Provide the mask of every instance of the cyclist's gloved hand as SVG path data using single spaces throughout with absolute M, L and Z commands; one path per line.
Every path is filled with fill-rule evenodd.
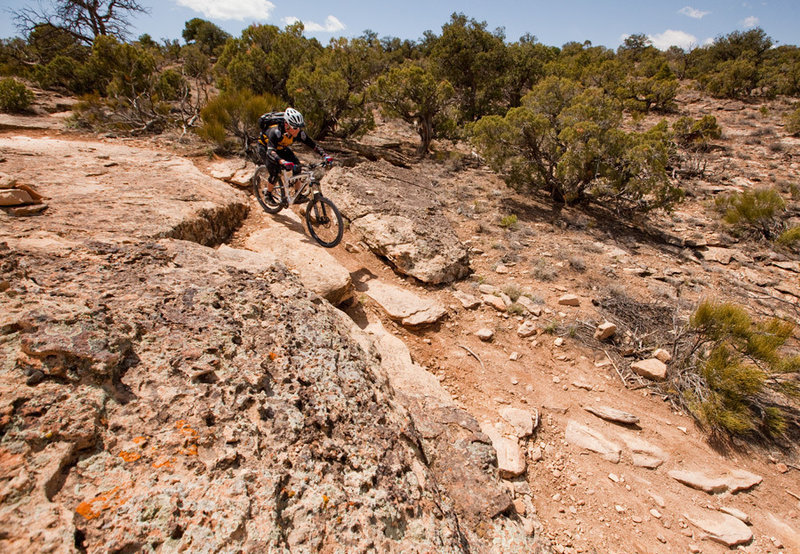
M 292 162 L 283 162 L 282 165 L 283 169 L 287 171 L 293 171 L 296 165 Z
M 333 163 L 333 157 L 329 155 L 325 155 L 323 161 L 324 163 L 329 165 Z

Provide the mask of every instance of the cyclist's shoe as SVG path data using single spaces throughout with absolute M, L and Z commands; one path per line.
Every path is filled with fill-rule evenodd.
M 294 201 L 295 204 L 299 204 L 308 202 L 309 198 L 306 194 L 300 194 Z

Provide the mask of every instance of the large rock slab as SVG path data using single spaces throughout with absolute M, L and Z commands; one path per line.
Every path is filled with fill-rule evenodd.
M 661 466 L 667 458 L 667 453 L 660 448 L 648 442 L 641 438 L 628 433 L 620 434 L 627 447 L 631 452 L 632 459 L 634 466 L 650 469 L 655 469 Z
M 619 463 L 621 451 L 621 447 L 609 440 L 599 432 L 581 424 L 571 419 L 568 423 L 565 434 L 565 440 L 570 444 L 598 453 L 605 459 L 613 463 Z
M 73 141 L 43 137 L 2 136 L 0 146 L 6 159 L 2 170 L 20 183 L 32 186 L 37 192 L 48 198 L 49 209 L 43 216 L 26 218 L 11 218 L 0 211 L 0 227 L 5 235 L 24 238 L 44 229 L 65 238 L 87 238 L 98 239 L 121 235 L 138 238 L 176 238 L 213 246 L 225 241 L 239 225 L 247 213 L 249 205 L 245 194 L 216 179 L 203 174 L 188 160 L 153 150 L 132 147 L 116 142 Z
M 674 470 L 667 473 L 670 477 L 690 487 L 712 494 L 727 492 L 734 493 L 748 490 L 758 485 L 763 481 L 763 477 L 744 470 L 733 470 L 720 476 L 712 477 L 704 473 L 696 471 L 678 470 Z
M 496 451 L 497 455 L 497 462 L 500 476 L 507 479 L 511 479 L 524 474 L 526 470 L 526 464 L 525 455 L 516 438 L 507 437 L 502 435 L 495 427 L 487 423 L 481 424 L 481 429 L 491 440 L 492 444 Z
M 445 216 L 428 177 L 421 171 L 402 169 L 385 162 L 362 163 L 353 168 L 335 168 L 326 175 L 324 182 L 326 193 L 333 198 L 345 218 L 350 221 L 350 230 L 358 234 L 373 252 L 387 260 L 398 272 L 412 276 L 423 282 L 435 284 L 451 282 L 470 274 L 468 248 L 460 242 Z
M 404 326 L 415 327 L 433 324 L 446 315 L 447 310 L 436 301 L 419 296 L 411 291 L 397 287 L 366 275 L 361 275 L 356 284 L 357 291 L 364 293 L 378 303 L 392 319 L 400 321 Z
M 265 217 L 265 227 L 247 237 L 244 244 L 247 249 L 257 252 L 267 261 L 273 263 L 279 260 L 289 268 L 297 271 L 300 281 L 308 288 L 326 299 L 334 305 L 338 305 L 351 298 L 353 293 L 353 283 L 349 272 L 327 251 L 308 239 L 302 232 L 302 224 L 298 216 L 289 209 L 281 213 L 281 221 L 288 221 L 293 223 L 292 227 L 301 231 L 296 233 L 288 232 L 285 224 L 273 219 Z
M 688 521 L 706 533 L 706 538 L 713 541 L 732 547 L 742 544 L 747 544 L 753 540 L 753 534 L 750 528 L 743 522 L 735 517 L 722 513 L 709 511 L 697 516 L 683 515 Z

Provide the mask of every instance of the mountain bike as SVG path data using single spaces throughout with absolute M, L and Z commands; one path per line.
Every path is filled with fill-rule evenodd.
M 342 217 L 332 200 L 322 195 L 320 180 L 324 169 L 331 167 L 333 162 L 322 162 L 314 164 L 304 165 L 298 175 L 280 176 L 271 192 L 267 188 L 269 173 L 265 165 L 259 166 L 251 179 L 254 194 L 262 208 L 269 214 L 276 214 L 283 209 L 303 200 L 304 195 L 310 197 L 305 212 L 305 218 L 310 235 L 323 247 L 332 248 L 339 244 L 342 238 L 344 229 Z M 295 185 L 298 183 L 302 184 L 295 192 Z

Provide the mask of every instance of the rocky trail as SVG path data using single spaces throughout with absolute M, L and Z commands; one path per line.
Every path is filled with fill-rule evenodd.
M 649 385 L 669 364 L 668 337 L 651 333 L 709 295 L 757 304 L 764 312 L 798 319 L 799 261 L 765 256 L 720 234 L 703 210 L 703 193 L 727 184 L 697 182 L 693 200 L 646 233 L 572 210 L 553 211 L 538 200 L 517 195 L 463 151 L 461 157 L 399 169 L 386 162 L 360 162 L 331 170 L 322 185 L 350 222 L 341 246 L 325 251 L 309 238 L 295 208 L 269 217 L 243 187 L 252 170 L 241 163 L 176 153 L 141 141 L 97 140 L 12 121 L 0 135 L 0 173 L 43 194 L 48 209 L 29 218 L 0 214 L 2 261 L 0 503 L 5 551 L 136 550 L 169 551 L 204 544 L 209 551 L 275 547 L 292 551 L 453 551 L 630 553 L 800 551 L 800 466 L 796 451 L 710 444 L 706 433 Z M 780 149 L 740 141 L 711 161 L 712 168 L 748 159 L 736 179 L 765 180 L 779 162 L 788 180 L 800 176 L 796 139 Z M 729 136 L 747 135 L 749 106 L 719 106 L 718 118 Z M 410 137 L 408 130 L 386 123 L 364 141 L 377 147 Z M 703 99 L 688 100 L 689 110 L 709 110 Z M 511 213 L 518 217 L 515 225 L 499 225 Z

